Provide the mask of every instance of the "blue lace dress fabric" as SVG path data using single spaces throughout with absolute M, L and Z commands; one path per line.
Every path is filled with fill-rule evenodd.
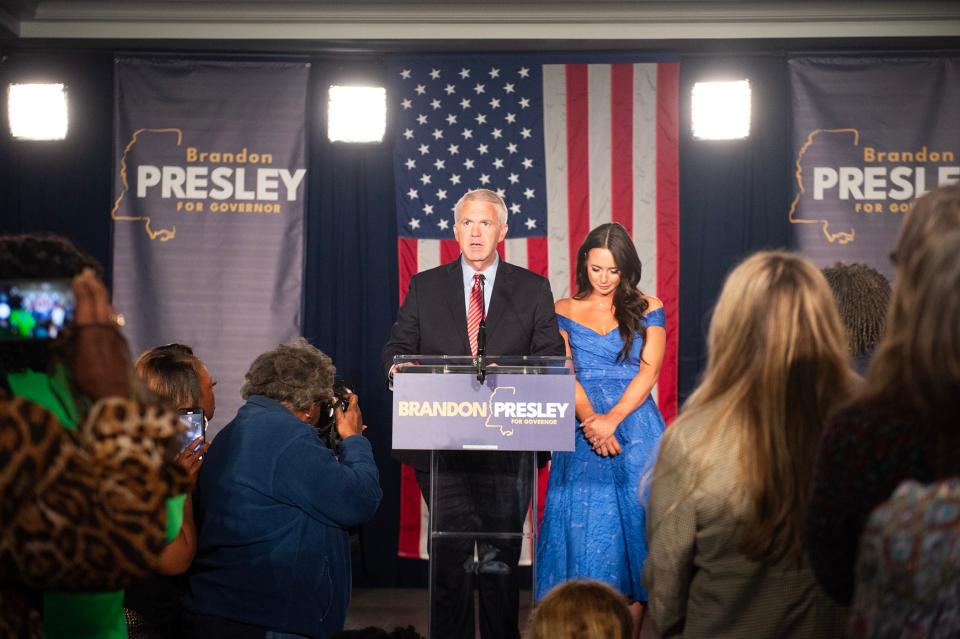
M 555 452 L 552 457 L 546 501 L 536 555 L 537 567 L 536 597 L 541 600 L 551 588 L 569 579 L 590 578 L 605 582 L 632 599 L 645 602 L 648 597 L 642 584 L 643 566 L 647 553 L 645 533 L 646 515 L 639 493 L 640 478 L 652 464 L 665 424 L 651 393 L 644 403 L 622 421 L 615 434 L 623 452 L 613 457 L 603 457 L 593 452 L 578 421 L 574 452 Z M 603 335 L 563 316 L 558 316 L 559 326 L 568 336 L 577 377 L 596 412 L 605 414 L 618 402 L 628 385 L 638 372 L 643 344 L 639 334 L 635 336 L 629 356 L 621 363 L 616 359 L 624 344 L 617 329 Z M 666 325 L 664 312 L 661 307 L 644 315 L 646 327 Z

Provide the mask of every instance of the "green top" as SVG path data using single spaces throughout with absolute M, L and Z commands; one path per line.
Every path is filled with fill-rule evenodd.
M 96 593 L 76 593 L 44 592 L 43 617 L 44 632 L 47 639 L 128 639 L 123 607 L 124 590 Z M 70 393 L 67 370 L 61 364 L 52 376 L 30 370 L 9 374 L 7 380 L 14 395 L 31 401 L 54 413 L 66 429 L 75 430 L 79 421 L 79 413 Z M 185 495 L 179 495 L 167 500 L 167 543 L 174 541 L 182 524 Z

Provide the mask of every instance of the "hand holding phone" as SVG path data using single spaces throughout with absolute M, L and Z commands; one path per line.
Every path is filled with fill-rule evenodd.
M 129 350 L 125 340 L 120 332 L 121 318 L 112 307 L 105 287 L 89 267 L 73 279 L 72 286 L 77 301 L 74 330 L 76 335 L 71 355 L 71 361 L 75 379 L 82 390 L 94 399 L 111 396 L 130 396 L 131 368 Z
M 206 421 L 202 409 L 196 407 L 180 409 L 180 420 L 186 426 L 186 430 L 182 435 L 180 440 L 182 448 L 175 460 L 188 474 L 191 484 L 195 483 L 203 460 L 203 456 L 209 446 L 205 439 Z
M 186 430 L 181 439 L 181 449 L 187 446 L 198 438 L 205 442 L 205 428 L 206 422 L 202 408 L 197 407 L 179 409 L 180 421 L 186 426 Z

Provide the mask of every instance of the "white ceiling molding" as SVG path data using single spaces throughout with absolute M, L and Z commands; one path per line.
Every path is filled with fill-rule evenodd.
M 28 2 L 0 2 L 0 10 L 13 4 L 20 9 L 19 23 L 6 27 L 22 39 L 51 38 L 165 40 L 500 40 L 661 40 L 684 39 L 960 37 L 960 1 L 874 2 L 843 0 L 832 2 L 766 2 L 698 1 L 567 2 L 563 1 L 514 3 L 488 2 L 336 2 L 332 0 L 190 2 L 185 0 L 161 2 L 129 0 L 43 0 Z

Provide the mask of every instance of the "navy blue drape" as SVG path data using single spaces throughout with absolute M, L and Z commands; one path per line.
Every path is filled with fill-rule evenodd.
M 379 362 L 379 352 L 386 341 L 398 307 L 396 228 L 390 144 L 349 144 L 327 141 L 326 109 L 329 85 L 367 83 L 384 86 L 386 82 L 384 65 L 377 60 L 364 62 L 318 61 L 312 63 L 309 113 L 310 123 L 306 253 L 304 336 L 333 358 L 338 373 L 360 397 L 367 437 L 372 442 L 385 496 L 376 517 L 361 529 L 361 549 L 355 567 L 355 582 L 394 585 L 398 582 L 396 549 L 399 518 L 399 465 L 390 457 L 391 400 Z
M 763 248 L 790 248 L 791 233 L 787 215 L 791 193 L 791 152 L 790 99 L 785 57 L 759 56 L 740 59 L 692 56 L 681 59 L 680 86 L 681 138 L 680 147 L 680 320 L 678 388 L 681 402 L 691 393 L 706 362 L 706 334 L 711 311 L 726 275 L 733 266 L 748 254 Z M 706 141 L 693 139 L 691 132 L 691 93 L 694 82 L 716 80 L 750 80 L 752 95 L 751 134 L 746 140 Z

